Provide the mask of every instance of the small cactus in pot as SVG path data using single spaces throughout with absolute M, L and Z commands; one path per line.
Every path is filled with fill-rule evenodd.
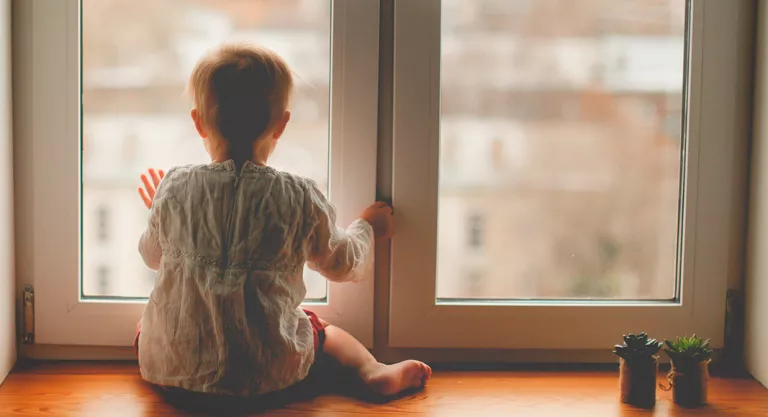
M 709 365 L 713 351 L 710 347 L 710 342 L 694 335 L 687 337 L 679 337 L 674 341 L 666 340 L 664 349 L 671 361 L 671 369 L 668 377 L 670 385 L 673 391 L 673 398 L 675 403 L 683 407 L 699 407 L 707 404 L 707 395 L 709 375 Z
M 613 353 L 620 357 L 620 398 L 623 403 L 645 408 L 650 408 L 654 406 L 656 401 L 656 380 L 658 369 L 658 353 L 663 343 L 649 337 L 646 333 L 624 335 L 624 343 L 614 347 Z

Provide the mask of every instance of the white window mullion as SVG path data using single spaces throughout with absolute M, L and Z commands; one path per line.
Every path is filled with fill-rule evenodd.
M 357 219 L 364 208 L 376 199 L 377 124 L 378 114 L 378 68 L 379 0 L 333 0 L 331 99 L 331 125 L 330 192 L 331 201 L 337 206 L 339 224 L 345 226 Z M 373 348 L 373 321 L 374 289 L 373 275 L 356 284 L 340 283 L 329 283 L 328 304 L 307 306 L 328 322 L 344 328 L 369 348 Z
M 433 321 L 425 318 L 434 311 L 436 285 L 438 177 L 439 171 L 439 94 L 440 88 L 439 69 L 441 60 L 440 51 L 440 0 L 422 0 L 395 3 L 394 36 L 394 82 L 393 139 L 394 145 L 393 168 L 393 205 L 398 208 L 395 212 L 397 233 L 392 242 L 391 290 L 389 342 L 394 347 L 410 345 L 408 341 L 421 339 L 420 334 L 431 333 L 426 326 Z

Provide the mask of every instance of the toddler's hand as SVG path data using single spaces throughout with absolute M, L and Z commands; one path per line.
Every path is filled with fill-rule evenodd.
M 148 172 L 151 178 L 151 184 L 146 174 L 141 174 L 141 180 L 144 187 L 138 189 L 139 193 L 147 208 L 151 208 L 156 191 L 161 181 L 165 174 L 163 170 L 148 169 Z
M 373 228 L 375 237 L 377 240 L 382 239 L 387 239 L 392 237 L 394 233 L 393 210 L 389 204 L 382 202 L 376 202 L 364 210 L 360 217 L 369 223 Z

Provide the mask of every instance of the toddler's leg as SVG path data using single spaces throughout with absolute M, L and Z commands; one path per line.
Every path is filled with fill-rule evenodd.
M 338 361 L 342 366 L 356 370 L 361 380 L 373 391 L 382 395 L 388 396 L 396 394 L 408 389 L 423 387 L 431 376 L 432 371 L 429 366 L 421 362 L 413 360 L 405 361 L 392 365 L 386 365 L 378 362 L 364 346 L 352 336 L 341 328 L 329 325 L 325 329 L 326 337 L 324 347 L 324 352 Z

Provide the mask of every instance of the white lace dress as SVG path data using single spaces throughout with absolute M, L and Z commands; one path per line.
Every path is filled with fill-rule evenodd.
M 372 265 L 373 231 L 367 222 L 358 219 L 345 230 L 335 227 L 335 210 L 311 180 L 247 162 L 238 177 L 233 161 L 207 165 L 179 167 L 169 171 L 159 186 L 150 214 L 149 226 L 140 240 L 139 249 L 146 265 L 158 271 L 157 281 L 144 313 L 139 341 L 139 363 L 142 377 L 150 383 L 202 392 L 248 396 L 283 389 L 305 378 L 314 360 L 313 332 L 308 317 L 299 306 L 306 294 L 302 271 L 305 264 L 333 281 L 357 281 L 369 273 Z

